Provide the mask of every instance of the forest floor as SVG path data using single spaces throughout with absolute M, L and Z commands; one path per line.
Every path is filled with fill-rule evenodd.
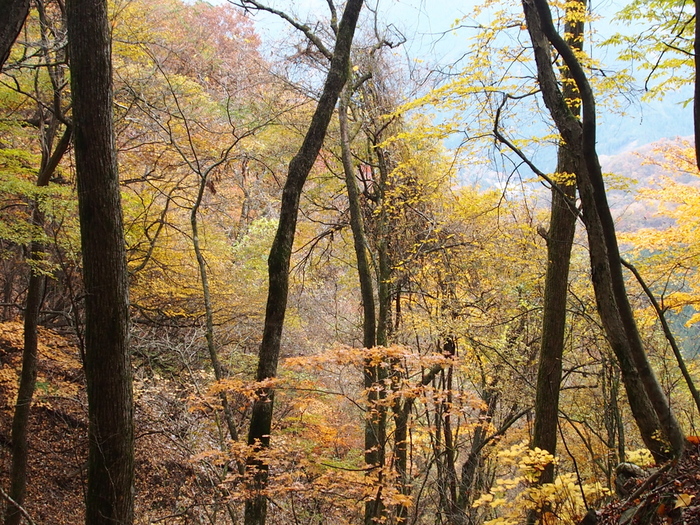
M 692 440 L 681 459 L 662 466 L 647 477 L 629 481 L 633 485 L 626 487 L 631 490 L 629 496 L 614 502 L 597 512 L 597 519 L 584 524 L 609 525 L 664 525 L 668 524 L 689 525 L 700 524 L 700 441 L 691 437 Z
M 28 484 L 25 508 L 37 525 L 63 525 L 84 523 L 84 500 L 87 454 L 87 407 L 82 366 L 77 346 L 66 338 L 50 330 L 40 329 L 38 378 L 30 424 L 30 454 Z M 140 380 L 135 385 L 136 411 L 136 495 L 135 512 L 138 523 L 182 523 L 192 519 L 208 501 L 202 501 L 204 495 L 212 495 L 214 486 L 191 460 L 196 451 L 188 448 L 185 441 L 174 435 L 182 428 L 197 428 L 197 423 L 187 409 L 186 393 L 172 382 L 162 381 L 157 386 L 151 381 Z M 23 346 L 23 328 L 20 322 L 0 323 L 0 486 L 7 490 L 11 459 L 11 427 Z M 6 501 L 0 499 L 0 516 L 4 515 Z
M 49 524 L 64 525 L 84 523 L 83 496 L 85 488 L 87 449 L 87 409 L 82 368 L 77 346 L 64 337 L 49 330 L 41 329 L 37 386 L 31 420 L 29 488 L 25 507 L 37 525 Z M 198 522 L 194 515 L 206 512 L 210 518 L 219 496 L 214 478 L 192 460 L 203 448 L 188 444 L 184 436 L 202 425 L 203 420 L 187 410 L 187 393 L 184 385 L 171 381 L 141 378 L 135 385 L 136 411 L 136 523 L 177 523 Z M 608 525 L 700 524 L 700 443 L 690 445 L 681 461 L 662 467 L 645 479 L 633 480 L 629 496 L 597 511 L 597 520 L 583 522 Z M 10 446 L 11 419 L 21 365 L 23 328 L 20 322 L 0 323 L 0 486 L 7 487 L 11 461 Z M 4 514 L 6 503 L 3 499 L 0 503 L 0 517 Z

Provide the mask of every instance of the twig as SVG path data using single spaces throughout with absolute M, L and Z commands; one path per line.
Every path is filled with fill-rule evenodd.
M 664 310 L 659 304 L 651 290 L 645 282 L 636 267 L 622 258 L 620 263 L 632 272 L 650 301 L 661 323 L 665 336 L 671 347 L 680 369 L 693 398 L 699 413 L 700 413 L 700 395 L 686 366 L 684 359 L 666 319 L 664 314 Z
M 0 487 L 0 495 L 5 499 L 18 510 L 27 521 L 32 525 L 38 525 L 35 521 L 34 522 L 28 512 L 19 504 L 12 498 Z
M 519 157 L 531 170 L 536 175 L 549 184 L 552 189 L 560 194 L 571 211 L 579 217 L 582 216 L 582 212 L 577 208 L 575 201 L 570 198 L 552 178 L 543 172 L 514 144 L 505 137 L 499 130 L 499 124 L 501 112 L 507 101 L 511 97 L 506 93 L 503 99 L 497 109 L 494 121 L 493 133 L 496 140 L 503 144 Z

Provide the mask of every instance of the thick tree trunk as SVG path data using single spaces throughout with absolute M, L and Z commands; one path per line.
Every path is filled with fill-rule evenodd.
M 0 12 L 2 15 L 0 18 L 0 70 L 2 70 L 3 66 L 8 58 L 12 47 L 23 26 L 25 20 L 29 12 L 30 0 L 0 0 Z
M 571 203 L 575 201 L 576 187 L 572 180 L 571 183 L 557 183 L 557 187 L 551 190 L 552 196 L 550 225 L 547 237 L 547 249 L 548 259 L 545 283 L 542 330 L 535 401 L 535 417 L 531 447 L 547 451 L 556 456 L 559 408 L 567 311 L 568 281 L 572 246 L 577 218 L 577 214 Z M 572 174 L 574 170 L 574 162 L 569 151 L 562 145 L 559 150 L 557 172 Z M 537 484 L 553 483 L 555 477 L 554 463 L 548 463 L 537 480 Z M 528 523 L 533 524 L 545 509 L 529 512 Z
M 605 247 L 607 252 L 613 296 L 617 306 L 634 365 L 658 419 L 673 456 L 680 457 L 685 446 L 685 437 L 666 396 L 651 367 L 641 339 L 627 294 L 622 269 L 622 263 L 613 220 L 607 200 L 606 192 L 601 168 L 596 149 L 596 118 L 595 99 L 586 75 L 575 54 L 556 31 L 552 22 L 550 10 L 546 0 L 534 0 L 545 34 L 552 45 L 560 54 L 569 69 L 581 95 L 583 112 L 582 127 L 581 154 L 586 167 L 587 183 L 591 186 L 593 203 L 601 225 Z
M 574 155 L 578 164 L 576 174 L 583 207 L 583 219 L 587 229 L 594 287 L 599 310 L 609 341 L 619 361 L 631 408 L 645 443 L 659 460 L 664 457 L 663 445 L 657 439 L 660 432 L 671 445 L 673 455 L 681 454 L 684 444 L 684 437 L 665 396 L 648 362 L 626 293 L 614 226 L 605 195 L 605 188 L 595 147 L 595 102 L 584 72 L 571 49 L 555 31 L 546 0 L 524 0 L 523 4 L 529 31 L 535 51 L 539 81 L 545 102 L 564 140 Z M 550 60 L 549 47 L 550 42 L 563 58 L 581 95 L 583 110 L 583 124 L 572 115 L 558 87 Z
M 263 337 L 259 353 L 259 361 L 256 377 L 259 382 L 276 377 L 280 350 L 281 338 L 287 303 L 291 252 L 294 239 L 300 198 L 303 186 L 320 150 L 339 95 L 347 79 L 350 50 L 358 17 L 363 4 L 362 0 L 348 0 L 339 27 L 335 49 L 322 94 L 301 148 L 289 164 L 288 177 L 283 190 L 278 229 L 268 258 L 269 286 Z M 258 392 L 258 396 L 253 405 L 248 440 L 249 445 L 269 447 L 274 396 L 272 388 L 265 388 Z M 248 462 L 248 466 L 254 473 L 253 493 L 247 498 L 245 506 L 245 525 L 264 525 L 266 518 L 267 500 L 262 491 L 267 482 L 267 465 L 253 457 Z
M 548 260 L 545 285 L 540 355 L 536 389 L 535 412 L 532 446 L 549 451 L 552 455 L 556 453 L 559 399 L 566 321 L 569 268 L 577 215 L 570 205 L 575 199 L 576 184 L 558 184 L 559 191 L 552 189 L 551 217 L 549 230 L 547 236 L 547 248 Z M 573 173 L 572 164 L 567 151 L 560 148 L 557 172 L 562 173 Z M 553 464 L 549 464 L 540 477 L 540 483 L 552 483 L 554 476 Z
M 110 29 L 108 21 L 106 0 L 68 0 L 66 4 L 72 91 L 75 159 L 78 191 L 85 294 L 85 369 L 87 384 L 89 420 L 89 450 L 86 501 L 86 523 L 90 525 L 128 525 L 133 523 L 134 453 L 132 374 L 128 343 L 129 327 L 127 269 L 112 113 L 113 98 Z

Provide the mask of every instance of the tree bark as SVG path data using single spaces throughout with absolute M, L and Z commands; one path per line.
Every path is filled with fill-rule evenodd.
M 0 69 L 1 71 L 10 54 L 11 49 L 23 26 L 29 12 L 30 0 L 0 0 L 0 13 L 4 14 L 0 18 Z
M 28 462 L 28 429 L 31 406 L 36 383 L 37 369 L 38 327 L 40 311 L 44 295 L 46 276 L 35 270 L 30 264 L 30 273 L 24 315 L 24 338 L 22 367 L 16 405 L 12 425 L 12 464 L 10 476 L 10 497 L 21 506 L 24 502 L 26 491 L 26 478 Z M 67 128 L 53 154 L 48 156 L 51 146 L 43 148 L 42 165 L 37 181 L 37 187 L 46 187 L 58 163 L 65 153 L 70 143 L 71 129 Z M 10 504 L 5 519 L 5 525 L 19 525 L 22 516 L 20 509 Z M 39 262 L 45 249 L 41 243 L 33 241 L 30 246 L 29 260 Z M 45 219 L 39 208 L 39 202 L 33 202 L 32 221 L 36 227 L 43 229 Z
M 85 371 L 87 383 L 89 422 L 89 448 L 86 502 L 86 523 L 90 525 L 129 525 L 133 523 L 134 449 L 132 373 L 129 349 L 129 325 L 127 271 L 112 111 L 113 96 L 110 31 L 106 0 L 68 0 L 66 4 L 73 110 L 75 160 L 77 180 L 85 294 Z
M 545 284 L 540 352 L 536 390 L 534 427 L 531 446 L 556 454 L 558 427 L 558 417 L 567 311 L 568 281 L 572 248 L 577 218 L 577 210 L 572 208 L 576 193 L 576 184 L 569 176 L 574 176 L 576 168 L 574 153 L 564 144 L 560 144 L 558 150 L 557 173 L 566 177 L 564 181 L 556 182 L 556 187 L 551 188 L 551 208 L 549 230 L 547 234 L 547 267 Z M 585 0 L 580 0 L 576 7 L 567 4 L 565 28 L 567 42 L 578 51 L 582 49 L 584 24 L 580 16 L 575 16 L 585 11 Z M 565 100 L 576 100 L 578 96 L 577 89 L 568 81 L 570 77 L 567 68 L 562 68 L 562 76 L 565 80 L 561 92 Z M 554 479 L 554 463 L 549 463 L 538 478 L 538 484 L 552 483 Z M 577 107 L 570 107 L 572 114 L 578 118 L 579 112 Z M 533 522 L 534 515 L 530 514 L 529 521 Z M 571 13 L 574 9 L 580 13 Z
M 582 202 L 583 220 L 587 230 L 594 288 L 599 311 L 608 339 L 619 362 L 632 411 L 646 445 L 658 459 L 667 458 L 666 445 L 658 440 L 658 434 L 663 434 L 670 444 L 673 455 L 681 454 L 684 444 L 684 437 L 665 396 L 648 362 L 626 293 L 614 226 L 605 195 L 605 188 L 595 146 L 595 103 L 586 75 L 571 49 L 555 31 L 546 0 L 524 0 L 523 5 L 529 31 L 535 51 L 539 82 L 545 102 L 565 142 L 575 155 L 577 166 L 575 171 Z M 572 75 L 581 96 L 583 108 L 583 123 L 579 122 L 571 113 L 558 87 L 550 59 L 549 46 L 550 42 L 563 58 Z
M 376 343 L 376 312 L 370 260 L 367 251 L 367 244 L 360 200 L 360 194 L 355 175 L 352 162 L 351 144 L 347 112 L 351 89 L 348 82 L 340 98 L 338 110 L 341 146 L 341 153 L 349 204 L 350 222 L 353 238 L 353 242 L 357 263 L 363 314 L 363 347 L 368 349 L 374 347 Z
M 211 170 L 223 162 L 223 160 L 214 164 L 202 172 L 198 173 L 200 180 L 197 196 L 190 213 L 190 223 L 192 234 L 192 241 L 200 275 L 205 309 L 205 335 L 207 347 L 215 378 L 218 382 L 224 379 L 224 370 L 220 362 L 214 335 L 214 320 L 210 289 L 206 263 L 199 239 L 198 215 Z M 239 441 L 239 436 L 226 391 L 221 390 L 219 394 L 227 428 L 231 441 Z
M 635 367 L 658 419 L 673 456 L 679 458 L 685 447 L 685 437 L 666 396 L 651 367 L 641 339 L 627 294 L 622 269 L 622 264 L 613 220 L 607 200 L 603 176 L 596 149 L 596 118 L 595 99 L 586 75 L 575 54 L 556 31 L 552 22 L 550 10 L 546 0 L 534 0 L 545 34 L 552 45 L 561 55 L 572 76 L 581 95 L 583 112 L 582 125 L 581 156 L 586 167 L 587 181 L 592 190 L 592 200 L 602 228 L 603 239 L 607 252 L 613 296 L 618 308 L 624 332 L 628 342 L 632 359 Z
M 28 431 L 30 411 L 36 384 L 39 316 L 44 297 L 46 277 L 35 265 L 40 264 L 46 249 L 41 242 L 34 240 L 29 245 L 29 275 L 24 316 L 24 342 L 22 368 L 17 400 L 12 425 L 12 463 L 10 475 L 10 497 L 21 506 L 26 494 L 28 457 Z M 59 163 L 68 149 L 72 135 L 71 127 L 67 127 L 54 149 L 54 142 L 59 129 L 62 116 L 60 93 L 63 77 L 61 65 L 65 57 L 60 52 L 61 58 L 50 56 L 50 45 L 47 35 L 50 30 L 43 3 L 38 3 L 41 31 L 41 52 L 46 63 L 54 65 L 46 66 L 53 89 L 53 111 L 47 114 L 50 124 L 44 125 L 44 115 L 46 110 L 41 103 L 36 106 L 40 115 L 38 128 L 42 155 L 36 185 L 41 188 L 47 186 Z M 37 230 L 44 231 L 44 216 L 40 209 L 39 202 L 35 199 L 31 204 L 32 208 L 31 219 Z M 5 525 L 18 525 L 21 520 L 21 509 L 11 504 L 5 518 Z
M 360 194 L 352 164 L 347 108 L 351 94 L 351 85 L 347 83 L 340 98 L 338 109 L 342 159 L 349 204 L 350 220 L 357 263 L 363 313 L 363 347 L 368 350 L 376 346 L 377 326 L 377 316 L 371 266 L 367 250 L 367 242 L 360 200 Z M 363 370 L 363 381 L 368 403 L 364 433 L 364 457 L 366 465 L 379 469 L 384 463 L 384 446 L 386 438 L 386 419 L 383 408 L 376 405 L 380 394 L 375 388 L 380 372 L 376 366 L 372 365 L 371 358 L 366 358 Z M 381 500 L 376 496 L 365 501 L 365 525 L 372 525 L 381 512 Z M 371 478 L 374 474 L 373 469 L 367 471 L 367 476 Z
M 479 420 L 483 422 L 475 428 L 469 453 L 466 460 L 462 465 L 457 504 L 455 508 L 456 512 L 452 519 L 455 525 L 462 525 L 472 522 L 472 517 L 469 513 L 470 507 L 473 502 L 473 495 L 479 491 L 474 489 L 478 471 L 484 461 L 481 452 L 488 440 L 487 428 L 492 422 L 498 403 L 499 393 L 495 386 L 495 381 L 491 384 L 484 385 L 484 391 L 482 398 L 487 408 L 480 411 Z
M 291 252 L 295 234 L 300 197 L 306 179 L 317 157 L 324 140 L 327 129 L 340 93 L 347 79 L 350 51 L 357 21 L 363 2 L 359 0 L 348 0 L 339 26 L 335 48 L 322 93 L 301 147 L 290 163 L 287 180 L 283 189 L 278 229 L 268 258 L 269 286 L 263 334 L 256 377 L 259 382 L 276 377 L 280 350 L 281 338 L 287 303 Z M 273 388 L 262 388 L 253 404 L 248 439 L 250 446 L 269 447 L 273 410 L 274 392 Z M 267 500 L 262 491 L 267 482 L 268 466 L 252 456 L 248 461 L 248 466 L 254 473 L 254 492 L 245 501 L 245 525 L 263 525 L 266 519 Z
M 30 267 L 30 275 L 24 317 L 24 341 L 21 376 L 12 424 L 12 463 L 10 475 L 10 496 L 18 505 L 23 506 L 26 493 L 28 459 L 29 455 L 28 438 L 28 427 L 32 401 L 35 388 L 37 372 L 38 321 L 44 291 L 45 277 Z M 5 525 L 19 525 L 22 515 L 19 507 L 9 504 L 5 520 Z M 39 260 L 41 251 L 40 243 L 32 242 L 30 250 L 30 260 Z M 33 216 L 33 223 L 38 226 L 42 224 L 41 214 L 35 205 Z

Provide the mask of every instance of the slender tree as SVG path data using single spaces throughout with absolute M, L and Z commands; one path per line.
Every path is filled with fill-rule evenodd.
M 546 233 L 547 253 L 547 265 L 543 303 L 542 330 L 535 399 L 535 416 L 531 447 L 548 451 L 552 456 L 556 455 L 559 415 L 559 401 L 561 386 L 566 327 L 569 274 L 572 248 L 578 214 L 574 205 L 576 190 L 575 181 L 572 177 L 576 167 L 575 153 L 571 151 L 565 143 L 561 143 L 558 150 L 557 173 L 563 180 L 553 181 L 555 185 L 551 188 L 551 205 L 549 229 Z M 582 49 L 583 21 L 579 15 L 572 24 L 570 14 L 566 22 L 567 41 L 578 50 Z M 541 484 L 553 483 L 555 477 L 554 463 L 548 463 L 536 483 Z M 571 82 L 564 82 L 562 92 L 567 101 L 577 100 L 577 92 Z M 528 523 L 533 524 L 546 509 L 540 509 L 528 512 Z M 571 107 L 572 114 L 579 118 L 578 107 Z M 568 70 L 564 70 L 564 78 L 569 79 Z M 580 3 L 585 8 L 585 1 Z M 567 12 L 573 8 L 568 7 Z
M 370 349 L 376 345 L 376 334 L 377 320 L 373 281 L 364 222 L 360 200 L 360 195 L 352 160 L 351 141 L 348 118 L 348 107 L 353 89 L 349 81 L 343 90 L 338 108 L 341 152 L 349 205 L 350 221 L 357 264 L 363 315 L 363 348 Z M 377 368 L 368 357 L 363 370 L 363 381 L 369 403 L 364 435 L 365 462 L 368 466 L 379 467 L 383 464 L 383 453 L 385 429 L 381 423 L 387 419 L 376 413 L 374 409 L 380 394 L 378 389 L 373 388 L 377 381 Z M 381 504 L 379 498 L 368 498 L 365 504 L 365 524 L 369 525 L 373 523 Z
M 290 163 L 287 178 L 283 190 L 278 229 L 268 259 L 269 285 L 263 336 L 259 352 L 259 359 L 256 377 L 257 381 L 265 381 L 276 376 L 289 287 L 289 268 L 302 189 L 321 148 L 340 93 L 347 80 L 351 46 L 358 18 L 363 4 L 362 0 L 348 0 L 338 28 L 335 48 L 322 93 L 301 147 Z M 269 447 L 273 411 L 274 391 L 270 388 L 263 388 L 258 393 L 252 408 L 248 442 L 251 446 Z M 263 525 L 266 519 L 267 501 L 262 490 L 267 483 L 268 467 L 253 456 L 249 461 L 249 467 L 254 470 L 254 492 L 245 502 L 245 525 Z
M 37 367 L 38 332 L 39 317 L 45 289 L 46 276 L 30 264 L 30 273 L 27 291 L 24 318 L 24 342 L 21 374 L 16 405 L 12 425 L 12 464 L 10 476 L 10 497 L 22 506 L 26 492 L 26 479 L 29 453 L 28 434 L 30 409 L 36 385 Z M 42 166 L 37 181 L 37 187 L 46 187 L 59 161 L 70 145 L 71 129 L 67 128 L 62 138 L 51 156 L 42 155 Z M 37 264 L 41 261 L 45 248 L 40 241 L 33 241 L 30 246 L 29 260 Z M 5 520 L 5 525 L 18 525 L 22 517 L 20 509 L 10 504 Z M 39 228 L 44 227 L 44 218 L 37 202 L 33 202 L 32 223 Z
M 25 501 L 29 452 L 29 417 L 36 384 L 39 316 L 45 293 L 46 275 L 39 268 L 47 248 L 36 238 L 29 245 L 29 274 L 24 313 L 24 343 L 19 387 L 12 424 L 12 464 L 10 474 L 10 497 L 21 506 Z M 63 117 L 61 92 L 64 82 L 65 51 L 61 46 L 52 56 L 49 36 L 51 29 L 44 2 L 37 1 L 41 37 L 40 52 L 51 82 L 53 105 L 38 102 L 36 110 L 38 115 L 37 126 L 41 150 L 41 161 L 36 184 L 38 188 L 47 186 L 71 141 L 71 128 L 67 126 L 60 140 L 56 141 Z M 36 198 L 31 204 L 31 222 L 39 231 L 43 231 L 45 220 L 39 202 Z M 5 525 L 18 525 L 22 518 L 20 508 L 11 504 L 5 517 Z M 37 75 L 44 73 L 43 68 L 35 70 Z M 41 96 L 38 91 L 35 96 L 40 100 Z
M 560 178 L 551 189 L 551 206 L 549 230 L 546 235 L 547 247 L 547 269 L 545 283 L 541 342 L 536 390 L 535 413 L 532 446 L 556 454 L 558 427 L 559 396 L 562 376 L 562 364 L 566 326 L 568 280 L 572 246 L 578 213 L 572 204 L 575 200 L 576 189 L 574 175 L 576 167 L 575 155 L 565 143 L 560 143 L 558 151 L 557 172 Z M 574 48 L 581 51 L 583 42 L 583 19 L 581 15 L 585 10 L 585 0 L 567 5 L 565 28 L 566 40 Z M 571 108 L 572 115 L 578 117 L 580 112 L 577 104 L 578 94 L 567 69 L 563 68 L 562 75 L 564 79 L 562 94 L 567 101 L 575 101 Z M 554 464 L 548 464 L 539 479 L 540 484 L 554 482 Z
M 78 191 L 85 295 L 85 347 L 84 364 L 87 383 L 89 422 L 89 448 L 86 502 L 86 523 L 90 525 L 111 524 L 129 525 L 133 523 L 134 471 L 134 450 L 132 374 L 129 350 L 129 325 L 127 271 L 112 111 L 113 94 L 110 31 L 106 0 L 69 0 L 66 4 L 73 111 L 75 161 Z

